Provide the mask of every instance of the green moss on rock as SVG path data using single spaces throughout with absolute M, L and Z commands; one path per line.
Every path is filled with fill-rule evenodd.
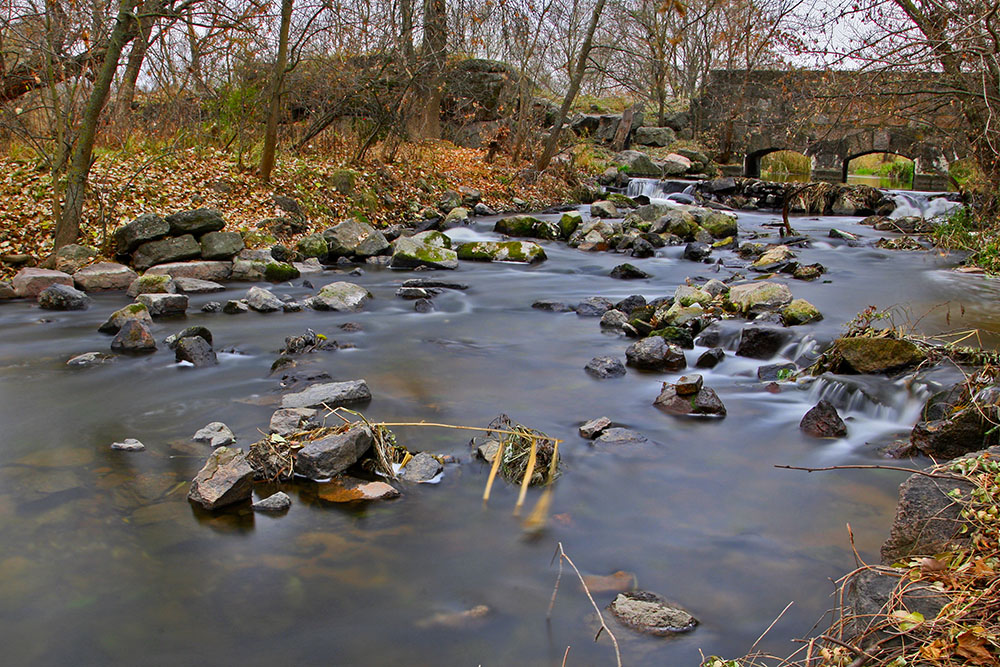
M 270 282 L 284 282 L 298 278 L 300 275 L 300 271 L 290 264 L 278 262 L 269 262 L 264 269 L 264 278 Z

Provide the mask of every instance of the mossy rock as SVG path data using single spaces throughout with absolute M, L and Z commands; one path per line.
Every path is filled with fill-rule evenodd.
M 668 343 L 672 343 L 686 349 L 693 349 L 694 343 L 692 334 L 689 330 L 679 327 L 673 326 L 669 326 L 651 331 L 648 336 L 662 336 Z
M 582 215 L 577 211 L 562 213 L 558 225 L 560 238 L 567 240 L 580 226 L 583 222 Z
M 290 264 L 278 262 L 269 262 L 264 269 L 264 276 L 267 281 L 276 283 L 289 281 L 298 278 L 300 274 L 299 270 Z
M 544 250 L 537 243 L 517 241 L 493 242 L 484 241 L 468 243 L 458 246 L 457 251 L 458 259 L 476 261 L 503 261 L 525 263 L 535 263 L 547 259 Z
M 427 231 L 414 235 L 410 238 L 418 243 L 438 248 L 450 249 L 452 245 L 451 239 L 446 235 L 438 231 Z
M 709 293 L 701 289 L 687 285 L 680 285 L 676 290 L 674 296 L 674 302 L 684 307 L 690 306 L 697 304 L 703 307 L 711 304 L 713 300 L 713 296 Z
M 860 337 L 844 337 L 836 340 L 832 350 L 839 362 L 838 369 L 842 372 L 865 374 L 884 374 L 906 369 L 922 362 L 927 356 L 911 341 L 886 338 Z
M 331 173 L 328 179 L 328 183 L 333 189 L 342 194 L 349 195 L 353 193 L 356 182 L 360 175 L 357 171 L 349 169 L 339 169 Z
M 794 299 L 791 303 L 782 309 L 781 314 L 783 323 L 787 326 L 794 326 L 822 320 L 823 316 L 818 309 L 809 302 L 804 299 Z
M 503 218 L 497 221 L 494 227 L 494 232 L 510 236 L 536 238 L 554 240 L 560 238 L 561 231 L 559 226 L 554 223 L 541 220 L 530 215 L 517 215 Z
M 723 239 L 729 237 L 736 237 L 738 234 L 738 228 L 736 219 L 730 216 L 720 212 L 713 211 L 703 218 L 701 225 L 708 232 L 716 239 Z
M 694 218 L 685 212 L 678 211 L 678 215 L 664 216 L 669 218 L 668 224 L 663 231 L 680 237 L 686 241 L 690 241 L 694 239 L 696 234 L 701 227 L 694 221 Z
M 607 200 L 613 203 L 616 207 L 627 208 L 631 208 L 633 209 L 638 208 L 638 204 L 631 198 L 619 193 L 609 193 L 607 196 Z
M 446 226 L 454 225 L 467 224 L 469 221 L 469 211 L 465 207 L 458 206 L 451 209 L 445 217 L 442 224 Z
M 632 309 L 630 314 L 630 318 L 636 320 L 640 320 L 644 322 L 651 322 L 657 310 L 655 306 L 648 305 Z
M 392 243 L 393 253 L 390 264 L 390 268 L 415 268 L 421 266 L 440 269 L 458 269 L 458 254 L 453 250 L 420 242 L 416 237 L 401 237 Z
M 296 244 L 297 251 L 305 258 L 325 258 L 329 252 L 328 242 L 322 233 L 314 233 L 301 238 Z
M 667 325 L 668 326 L 681 326 L 693 320 L 700 319 L 704 314 L 704 310 L 700 305 L 696 304 L 689 306 L 683 306 L 679 303 L 675 303 L 668 308 L 660 307 L 654 316 L 654 324 L 657 326 Z
M 737 238 L 733 236 L 729 236 L 714 242 L 712 245 L 712 248 L 718 250 L 729 249 L 733 249 L 737 247 Z

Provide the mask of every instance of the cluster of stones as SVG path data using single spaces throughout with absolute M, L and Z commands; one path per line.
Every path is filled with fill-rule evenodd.
M 400 298 L 413 301 L 415 311 L 420 312 L 430 312 L 434 310 L 432 299 L 446 290 L 465 290 L 469 288 L 467 284 L 431 279 L 415 278 L 404 281 L 396 293 Z
M 627 150 L 617 153 L 612 160 L 619 166 L 609 168 L 599 176 L 598 182 L 604 185 L 624 186 L 630 177 L 662 178 L 679 177 L 694 179 L 707 179 L 706 172 L 711 162 L 709 158 L 701 151 L 685 148 L 678 148 L 663 157 L 654 157 L 645 152 L 634 150 Z M 656 140 L 653 128 L 649 128 L 652 140 Z
M 197 209 L 172 214 L 165 217 L 152 213 L 143 214 L 130 223 L 117 229 L 114 234 L 116 257 L 125 263 L 129 263 L 138 270 L 144 271 L 156 265 L 195 259 L 214 261 L 227 261 L 244 249 L 243 237 L 237 232 L 224 232 L 225 223 L 220 212 L 210 209 Z
M 801 184 L 791 183 L 778 183 L 743 177 L 724 177 L 703 181 L 696 185 L 698 194 L 705 199 L 723 204 L 732 208 L 746 210 L 769 209 L 782 209 L 787 196 L 792 195 L 789 210 L 793 212 L 821 215 L 873 215 L 888 216 L 897 205 L 890 195 L 873 187 L 862 185 L 821 184 L 802 189 Z

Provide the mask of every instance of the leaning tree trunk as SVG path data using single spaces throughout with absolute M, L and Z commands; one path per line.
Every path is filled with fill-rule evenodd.
M 106 104 L 123 48 L 134 35 L 134 12 L 140 0 L 121 0 L 113 29 L 99 70 L 85 108 L 73 150 L 67 175 L 65 203 L 56 224 L 55 245 L 56 249 L 75 242 L 79 235 L 83 206 L 100 116 Z
M 265 132 L 260 168 L 260 176 L 263 182 L 269 183 L 275 160 L 278 124 L 280 112 L 280 98 L 287 62 L 287 55 L 293 0 L 282 0 L 278 52 L 273 74 L 268 115 Z
M 605 0 L 599 0 L 594 7 L 586 35 L 580 50 L 577 62 L 572 72 L 570 84 L 556 118 L 552 129 L 545 143 L 543 151 L 537 160 L 535 166 L 536 170 L 540 172 L 545 170 L 548 166 L 556 152 L 561 131 L 569 111 L 580 89 L 598 23 L 605 4 Z
M 155 14 L 160 5 L 159 0 L 144 0 L 139 12 L 138 20 L 139 24 L 137 33 L 132 45 L 117 95 L 116 106 L 119 113 L 126 112 L 130 109 L 134 99 L 137 80 L 147 53 L 152 30 L 157 18 Z

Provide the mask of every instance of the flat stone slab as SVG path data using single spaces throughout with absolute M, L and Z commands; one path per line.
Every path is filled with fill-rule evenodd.
M 87 292 L 117 290 L 126 290 L 137 277 L 137 273 L 130 268 L 121 264 L 106 262 L 101 262 L 84 267 L 73 274 L 73 280 L 78 288 Z
M 141 294 L 136 298 L 136 302 L 144 304 L 148 308 L 149 314 L 153 317 L 184 314 L 188 306 L 188 297 L 181 294 Z
M 173 281 L 177 290 L 186 294 L 201 293 L 212 293 L 226 290 L 225 286 L 217 282 L 195 278 L 184 277 L 175 277 Z
M 221 281 L 228 280 L 232 271 L 232 261 L 192 261 L 190 262 L 173 262 L 160 264 L 149 269 L 146 273 L 170 275 L 176 281 L 180 278 L 190 278 L 207 281 Z
M 314 384 L 300 392 L 288 394 L 282 398 L 281 408 L 313 408 L 317 409 L 325 407 L 332 408 L 371 400 L 372 396 L 365 379 L 351 381 Z

